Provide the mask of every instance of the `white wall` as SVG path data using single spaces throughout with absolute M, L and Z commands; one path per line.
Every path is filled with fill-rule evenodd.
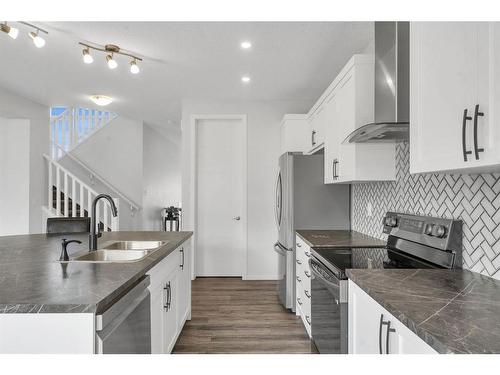
M 138 205 L 142 207 L 143 173 L 143 122 L 137 121 L 120 116 L 107 125 L 73 150 L 74 155 Z M 141 211 L 136 212 L 132 215 L 124 200 L 120 200 L 121 205 L 119 209 L 123 213 L 125 210 L 126 214 L 120 214 L 120 230 L 141 230 Z M 77 175 L 87 182 L 88 176 Z
M 191 172 L 190 145 L 191 135 L 189 130 L 190 114 L 246 114 L 248 130 L 248 190 L 248 238 L 247 269 L 245 277 L 249 279 L 276 279 L 278 275 L 277 264 L 278 256 L 273 250 L 273 245 L 277 238 L 277 232 L 274 220 L 274 187 L 280 151 L 280 131 L 279 127 L 282 116 L 286 113 L 306 113 L 314 101 L 243 101 L 222 100 L 188 99 L 182 101 L 182 194 L 184 221 L 184 229 L 193 229 L 193 218 L 191 212 L 192 208 L 190 203 L 192 198 L 191 183 Z
M 6 119 L 0 118 L 0 228 L 0 236 L 8 235 L 25 234 L 29 233 L 30 218 L 29 191 L 30 158 L 29 149 L 29 131 L 30 125 L 28 120 L 24 120 Z
M 143 142 L 144 155 L 143 156 L 143 204 L 142 217 L 144 230 L 161 230 L 161 224 L 160 213 L 162 208 L 169 206 L 178 206 L 181 201 L 181 176 L 180 153 L 181 149 L 180 140 L 177 142 L 166 137 L 155 129 L 147 125 L 144 125 Z
M 45 173 L 43 157 L 43 153 L 48 153 L 49 145 L 49 108 L 14 94 L 0 87 L 0 116 L 9 119 L 25 119 L 29 121 L 29 134 L 23 134 L 29 138 L 29 177 L 24 183 L 25 186 L 29 186 L 29 194 L 24 198 L 29 204 L 29 233 L 38 233 L 42 231 L 42 205 L 46 201 L 45 182 Z

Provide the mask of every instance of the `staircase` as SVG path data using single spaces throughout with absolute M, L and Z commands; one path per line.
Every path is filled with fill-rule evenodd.
M 47 185 L 48 203 L 45 209 L 48 217 L 88 217 L 91 210 L 93 199 L 100 194 L 86 184 L 50 157 L 48 155 L 44 155 L 47 167 Z M 106 229 L 115 231 L 119 229 L 119 225 L 118 218 L 113 217 L 110 204 L 105 200 L 100 200 L 97 205 L 96 216 L 96 223 L 102 223 Z M 115 197 L 114 200 L 119 212 L 119 200 Z
M 74 148 L 115 119 L 119 116 L 113 112 L 82 108 L 78 107 L 74 108 L 59 108 L 51 108 L 50 125 L 50 155 L 54 160 L 58 160 L 66 153 L 70 153 Z

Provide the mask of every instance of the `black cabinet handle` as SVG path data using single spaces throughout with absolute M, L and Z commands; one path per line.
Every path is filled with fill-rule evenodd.
M 475 156 L 476 160 L 479 160 L 479 152 L 484 152 L 484 148 L 479 148 L 478 145 L 478 136 L 477 132 L 478 124 L 478 117 L 480 116 L 484 116 L 484 113 L 479 111 L 479 104 L 476 104 L 474 112 L 474 148 Z
M 184 250 L 182 247 L 180 250 L 181 255 L 182 255 L 180 267 L 182 270 L 184 267 Z
M 301 282 L 301 278 L 298 276 L 296 276 L 297 281 L 300 282 Z
M 298 259 L 296 260 L 297 264 L 301 265 L 303 263 Z
M 303 246 L 299 243 L 297 243 L 296 246 L 300 248 L 301 247 Z
M 306 276 L 306 277 L 310 278 L 311 276 L 311 274 L 306 270 L 305 269 L 304 273 Z
M 466 124 L 467 120 L 472 120 L 472 117 L 467 115 L 468 111 L 467 109 L 464 109 L 463 117 L 462 130 L 462 146 L 464 161 L 467 162 L 467 155 L 472 154 L 472 151 L 467 151 L 466 148 Z
M 297 301 L 299 305 L 302 305 L 303 303 L 303 301 L 302 303 L 300 298 L 297 298 Z
M 337 179 L 339 177 L 338 172 L 338 166 L 339 162 L 338 159 L 334 159 L 333 162 L 333 179 Z
M 314 130 L 312 130 L 311 135 L 311 145 L 314 146 L 316 145 L 315 137 L 316 131 Z
M 311 294 L 306 290 L 304 290 L 304 295 L 305 293 L 306 297 L 310 299 L 311 298 Z
M 168 311 L 170 310 L 171 300 L 171 283 L 169 282 L 165 284 L 164 291 L 165 289 L 167 294 L 166 299 L 166 303 L 164 306 L 167 312 Z
M 307 255 L 305 256 L 309 258 L 311 256 L 310 252 L 305 251 L 304 254 Z
M 390 327 L 391 323 L 390 321 L 384 321 L 383 319 L 384 317 L 382 313 L 380 317 L 379 330 L 379 353 L 383 355 L 382 344 L 382 334 L 383 326 L 387 324 L 386 344 L 386 354 L 389 354 L 389 334 L 392 332 L 396 332 L 396 330 L 395 329 Z
M 309 316 L 307 315 L 306 314 L 305 318 L 308 324 L 311 325 L 311 321 Z

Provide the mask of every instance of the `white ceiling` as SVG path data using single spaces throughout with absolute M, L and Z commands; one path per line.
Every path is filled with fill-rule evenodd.
M 373 38 L 373 24 L 368 22 L 118 22 L 33 22 L 49 31 L 45 48 L 36 49 L 26 34 L 29 30 L 26 26 L 15 24 L 21 31 L 16 41 L 1 32 L 0 39 L 0 86 L 45 105 L 77 105 L 93 107 L 87 96 L 93 94 L 106 94 L 116 99 L 108 108 L 119 113 L 167 130 L 179 129 L 182 98 L 238 99 L 249 100 L 314 100 L 320 95 L 353 53 L 360 52 Z M 82 48 L 76 44 L 79 40 L 103 44 L 112 43 L 143 56 L 145 61 L 140 64 L 141 74 L 131 75 L 128 70 L 129 59 L 117 56 L 119 67 L 112 71 L 107 68 L 104 53 L 94 54 L 94 63 L 88 66 L 82 62 Z M 254 46 L 246 52 L 238 46 L 242 40 L 250 40 Z M 246 73 L 253 79 L 249 85 L 243 85 L 240 79 Z

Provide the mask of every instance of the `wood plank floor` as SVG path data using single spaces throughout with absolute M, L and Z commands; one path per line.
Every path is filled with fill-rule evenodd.
M 193 281 L 192 294 L 192 320 L 187 322 L 174 348 L 173 353 L 311 353 L 311 346 L 310 341 L 299 317 L 287 311 L 279 304 L 275 281 L 243 281 L 238 278 L 199 278 Z

